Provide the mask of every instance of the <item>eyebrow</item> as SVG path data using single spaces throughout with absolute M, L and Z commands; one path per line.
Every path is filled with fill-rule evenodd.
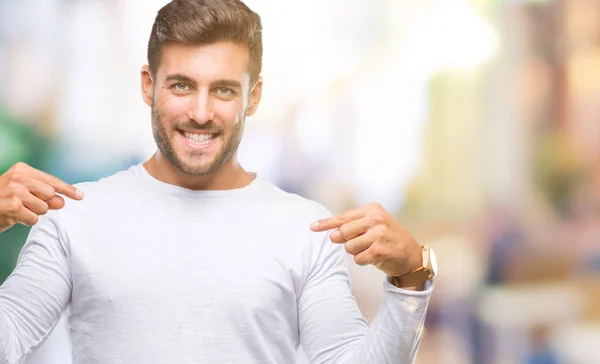
M 192 79 L 189 77 L 182 74 L 171 74 L 166 77 L 166 82 L 170 82 L 174 81 L 179 82 L 185 82 L 194 85 L 196 85 L 196 82 Z

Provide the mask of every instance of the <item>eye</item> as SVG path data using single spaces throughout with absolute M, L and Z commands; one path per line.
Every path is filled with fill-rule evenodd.
M 183 83 L 178 83 L 174 85 L 175 89 L 179 91 L 187 91 L 189 88 L 187 84 Z
M 216 90 L 218 94 L 225 95 L 227 96 L 232 94 L 234 92 L 230 89 L 225 87 L 221 87 Z

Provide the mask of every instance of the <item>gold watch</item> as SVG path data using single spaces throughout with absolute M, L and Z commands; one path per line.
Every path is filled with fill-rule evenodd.
M 412 287 L 417 286 L 433 278 L 437 275 L 437 262 L 434 251 L 426 245 L 422 245 L 422 265 L 416 269 L 400 276 L 389 277 L 390 282 L 397 287 Z

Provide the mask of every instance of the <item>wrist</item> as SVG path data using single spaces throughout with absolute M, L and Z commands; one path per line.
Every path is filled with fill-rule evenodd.
M 436 276 L 437 272 L 437 264 L 434 252 L 429 247 L 425 245 L 420 247 L 421 253 L 421 260 L 419 266 L 415 269 L 407 273 L 396 276 L 391 276 L 387 279 L 391 284 L 399 288 L 415 290 L 424 290 L 426 282 Z
M 396 287 L 404 290 L 415 291 L 425 291 L 426 281 L 416 285 L 408 286 L 403 286 L 401 282 L 393 276 L 388 276 L 387 281 L 391 284 Z
M 418 269 L 423 266 L 423 245 L 419 244 L 417 241 L 413 240 L 412 247 L 409 253 L 409 259 L 407 259 L 406 266 L 410 268 L 404 273 L 396 276 L 401 276 L 409 273 L 413 271 Z

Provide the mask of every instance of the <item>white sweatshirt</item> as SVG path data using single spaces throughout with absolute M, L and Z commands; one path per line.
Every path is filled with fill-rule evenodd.
M 344 246 L 331 243 L 326 232 L 316 233 L 309 229 L 310 222 L 329 216 L 329 212 L 317 203 L 283 191 L 258 176 L 245 188 L 217 191 L 193 191 L 161 182 L 150 176 L 141 164 L 99 181 L 77 185 L 86 194 L 82 202 L 69 201 L 64 209 L 47 213 L 32 230 L 14 272 L 0 288 L 0 363 L 20 363 L 48 336 L 66 310 L 68 317 L 74 364 L 269 363 L 291 364 L 295 362 L 297 346 L 301 344 L 311 363 L 383 363 L 406 364 L 413 363 L 420 340 L 423 322 L 432 287 L 423 292 L 404 291 L 384 282 L 385 298 L 376 318 L 370 327 L 360 313 L 350 291 Z

